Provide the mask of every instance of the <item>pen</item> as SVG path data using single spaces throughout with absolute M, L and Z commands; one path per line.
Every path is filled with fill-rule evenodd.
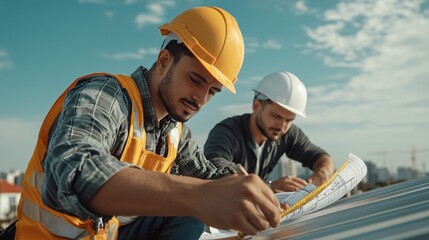
M 239 163 L 236 164 L 234 169 L 237 173 L 238 174 L 243 176 L 248 175 L 248 173 L 244 167 Z M 242 233 L 238 232 L 238 234 L 237 238 L 234 239 L 239 240 L 240 240 L 244 238 L 246 235 Z
M 248 175 L 248 173 L 244 167 L 239 163 L 238 162 L 235 166 L 235 171 L 240 175 L 244 175 L 242 176 Z

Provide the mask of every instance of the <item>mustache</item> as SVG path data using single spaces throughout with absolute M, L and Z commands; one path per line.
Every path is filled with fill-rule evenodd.
M 271 127 L 273 128 L 269 128 L 274 131 L 279 131 L 280 132 L 283 130 L 280 128 L 275 128 Z
M 185 101 L 186 103 L 191 105 L 198 111 L 200 110 L 200 106 L 197 102 L 186 99 L 183 99 L 184 103 Z

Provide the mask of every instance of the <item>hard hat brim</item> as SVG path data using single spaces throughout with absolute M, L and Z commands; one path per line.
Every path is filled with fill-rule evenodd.
M 302 116 L 300 117 L 306 118 L 306 113 L 295 109 L 288 106 L 284 104 L 278 102 L 272 101 L 276 103 L 287 110 L 291 112 L 296 114 L 297 115 Z
M 194 55 L 209 73 L 226 88 L 231 92 L 231 93 L 236 94 L 236 90 L 234 84 L 221 72 L 214 66 L 205 62 L 198 57 Z
M 264 89 L 260 89 L 260 87 L 258 86 L 253 88 L 252 89 L 252 90 L 258 93 L 264 94 L 263 95 L 265 99 L 266 97 L 266 101 L 267 100 L 273 101 L 272 102 L 277 104 L 283 108 L 291 112 L 304 118 L 306 118 L 306 113 L 302 111 L 300 111 L 287 105 L 275 100 L 271 99 L 270 96 L 265 95 L 263 92 Z M 258 99 L 261 100 L 263 99 Z

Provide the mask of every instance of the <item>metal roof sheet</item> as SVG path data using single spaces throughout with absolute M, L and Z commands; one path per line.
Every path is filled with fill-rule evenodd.
M 415 179 L 376 189 L 346 198 L 341 199 L 327 207 L 320 210 L 301 217 L 283 222 L 279 227 L 267 230 L 260 233 L 252 238 L 257 240 L 268 239 L 379 239 L 429 239 L 429 176 L 421 178 Z

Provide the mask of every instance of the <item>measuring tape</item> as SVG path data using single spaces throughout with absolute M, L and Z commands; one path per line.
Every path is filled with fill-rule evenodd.
M 335 179 L 344 168 L 349 164 L 350 160 L 347 160 L 331 177 L 330 179 L 322 184 L 314 190 L 291 206 L 281 213 L 280 217 L 283 218 L 290 213 L 294 212 L 296 210 L 315 198 L 315 197 L 328 187 Z M 241 233 L 238 233 L 238 237 L 234 239 L 239 240 L 240 240 L 247 236 Z
M 313 199 L 331 184 L 343 169 L 347 166 L 350 161 L 351 160 L 347 160 L 331 177 L 330 179 L 322 184 L 318 187 L 293 205 L 289 208 L 282 212 L 280 216 L 282 218 L 284 217 L 288 214 L 292 212 L 301 207 Z

